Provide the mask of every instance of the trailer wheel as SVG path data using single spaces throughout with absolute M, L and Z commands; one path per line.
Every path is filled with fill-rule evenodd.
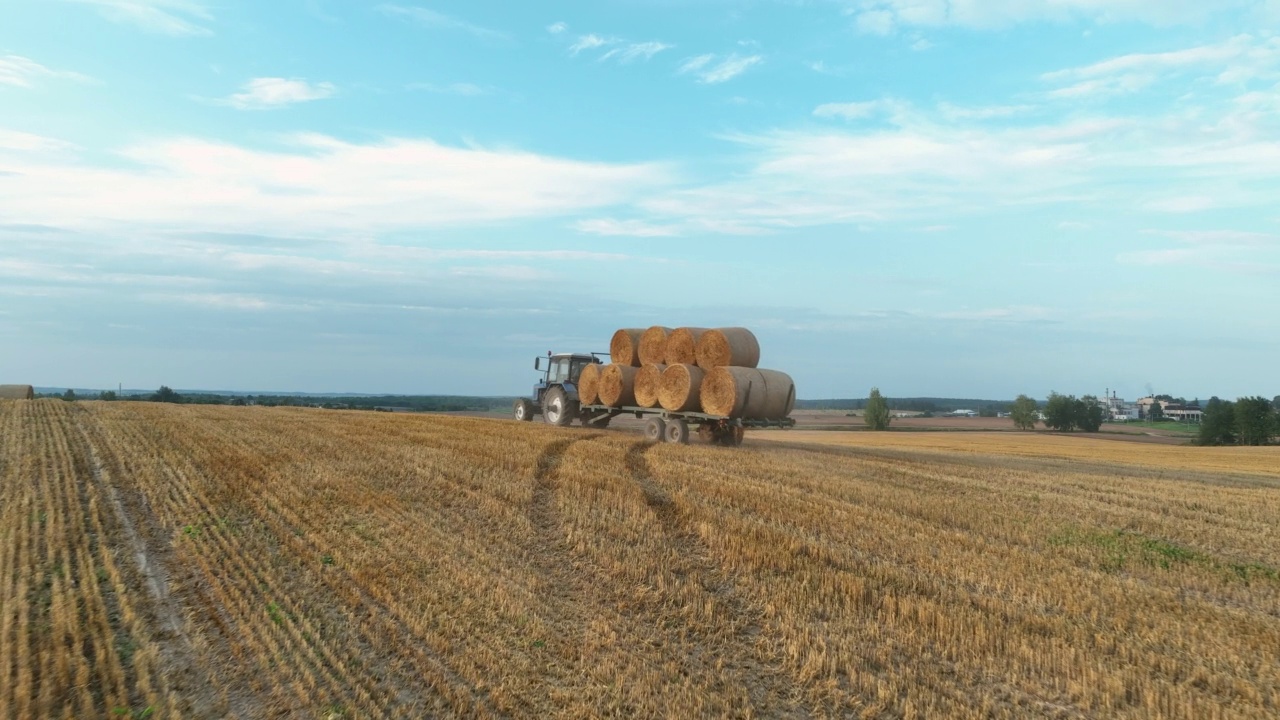
M 646 441 L 653 443 L 662 442 L 664 438 L 666 429 L 666 424 L 662 418 L 658 417 L 650 417 L 646 422 L 644 428 L 644 434 Z
M 552 389 L 546 394 L 543 405 L 543 413 L 545 421 L 549 424 L 564 427 L 569 425 L 577 414 L 576 404 L 570 401 L 562 388 L 557 387 Z
M 677 418 L 670 420 L 666 423 L 665 436 L 666 441 L 672 443 L 687 444 L 689 440 L 689 427 L 687 421 Z
M 515 401 L 513 411 L 514 416 L 516 420 L 527 422 L 532 421 L 535 414 L 533 403 L 526 398 L 520 398 Z

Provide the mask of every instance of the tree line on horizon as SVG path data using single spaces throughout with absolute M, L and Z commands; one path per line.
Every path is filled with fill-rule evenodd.
M 1205 406 L 1195 442 L 1203 446 L 1242 445 L 1256 446 L 1270 444 L 1280 438 L 1280 395 L 1269 401 L 1263 396 L 1241 397 L 1234 402 L 1221 400 L 1215 396 Z M 1055 432 L 1098 432 L 1107 418 L 1098 397 L 1090 395 L 1079 397 L 1052 392 L 1044 405 L 1024 394 L 1019 395 L 1009 406 L 1009 417 L 1014 426 L 1020 430 L 1033 431 L 1039 422 Z M 863 406 L 865 424 L 873 431 L 887 431 L 892 421 L 892 403 L 874 386 Z M 1152 406 L 1148 419 L 1160 419 L 1162 410 L 1158 402 Z

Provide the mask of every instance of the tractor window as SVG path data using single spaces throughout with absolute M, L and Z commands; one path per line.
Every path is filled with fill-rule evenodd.
M 576 384 L 579 380 L 582 370 L 594 361 L 581 359 L 576 359 L 572 361 L 571 374 L 571 382 Z
M 552 360 L 550 368 L 550 374 L 548 381 L 552 383 L 563 383 L 569 381 L 570 365 L 570 358 L 558 358 Z

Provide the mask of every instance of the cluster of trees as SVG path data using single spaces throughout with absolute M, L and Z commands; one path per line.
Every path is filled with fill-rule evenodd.
M 1097 432 L 1106 418 L 1105 414 L 1096 397 L 1088 395 L 1078 398 L 1068 395 L 1061 395 L 1052 391 L 1044 409 L 1044 424 L 1051 429 L 1063 432 L 1068 432 L 1078 429 L 1087 432 Z
M 1199 445 L 1268 445 L 1276 436 L 1280 436 L 1280 395 L 1270 402 L 1261 396 L 1239 398 L 1235 402 L 1219 400 L 1216 396 L 1210 399 L 1204 409 L 1197 439 Z

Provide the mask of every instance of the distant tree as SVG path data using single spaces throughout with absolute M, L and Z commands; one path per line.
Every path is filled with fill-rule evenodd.
M 1233 403 L 1213 397 L 1208 402 L 1204 410 L 1196 442 L 1201 445 L 1225 445 L 1234 444 L 1236 440 L 1235 431 L 1236 427 Z
M 1075 423 L 1078 427 L 1086 432 L 1098 432 L 1105 418 L 1105 413 L 1097 398 L 1087 395 L 1082 398 L 1074 401 Z
M 1045 425 L 1051 429 L 1063 432 L 1069 432 L 1075 429 L 1077 421 L 1078 412 L 1076 406 L 1077 400 L 1072 396 L 1064 396 L 1052 391 L 1044 409 L 1045 419 Z
M 1280 395 L 1278 395 L 1273 399 L 1272 404 L 1273 410 L 1280 414 Z
M 995 405 L 985 405 L 979 411 L 979 417 L 990 418 L 998 417 L 999 411 Z
M 1268 444 L 1275 431 L 1275 413 L 1269 401 L 1261 396 L 1239 398 L 1234 405 L 1233 413 L 1238 444 L 1255 446 Z
M 167 386 L 162 385 L 151 397 L 152 402 L 178 403 L 182 403 L 182 398 L 178 393 Z
M 118 399 L 116 392 L 108 390 L 100 393 L 98 399 L 102 401 L 114 401 Z
M 1016 428 L 1023 430 L 1033 430 L 1038 420 L 1038 405 L 1034 399 L 1022 394 L 1017 397 L 1013 404 L 1010 415 Z
M 1148 406 L 1146 419 L 1151 422 L 1161 422 L 1164 418 L 1163 406 L 1157 401 Z
M 866 404 L 864 419 L 867 425 L 871 430 L 882 431 L 888 429 L 891 419 L 887 401 L 882 397 L 878 388 L 872 388 Z
M 61 397 L 65 401 L 76 401 L 77 397 L 73 389 L 68 388 Z

